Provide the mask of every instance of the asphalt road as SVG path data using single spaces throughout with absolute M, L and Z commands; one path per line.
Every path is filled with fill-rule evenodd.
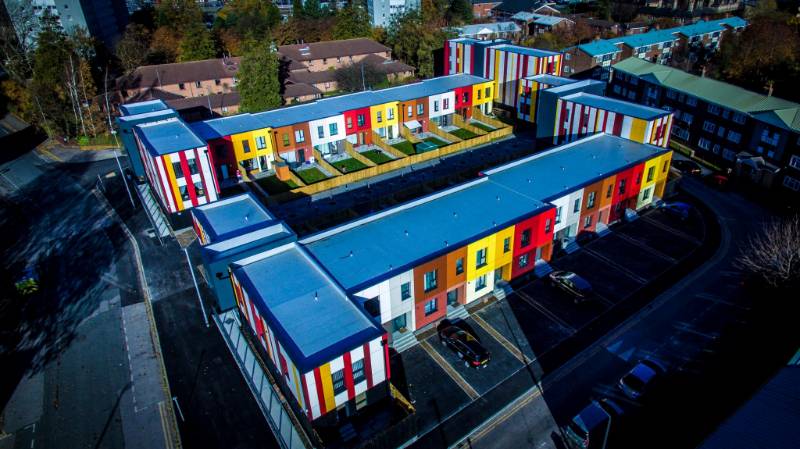
M 476 429 L 462 446 L 479 448 L 510 447 L 564 447 L 560 434 L 537 434 L 531 430 L 541 426 L 541 421 L 551 414 L 562 427 L 592 398 L 609 397 L 634 408 L 640 405 L 630 403 L 616 389 L 616 380 L 641 358 L 652 357 L 666 361 L 671 370 L 679 370 L 686 366 L 725 323 L 736 319 L 736 311 L 748 307 L 743 298 L 735 294 L 737 273 L 734 263 L 740 245 L 753 232 L 757 231 L 766 217 L 766 212 L 738 195 L 713 190 L 696 179 L 684 179 L 683 188 L 710 207 L 717 217 L 720 225 L 721 239 L 720 246 L 712 258 L 659 296 L 647 307 L 629 319 L 546 378 L 542 390 L 522 399 L 489 423 Z M 714 407 L 697 397 L 696 404 L 681 404 L 681 407 Z

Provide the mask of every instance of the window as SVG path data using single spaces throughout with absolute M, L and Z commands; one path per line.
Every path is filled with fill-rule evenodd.
M 584 228 L 588 228 L 591 227 L 592 223 L 592 215 L 589 215 L 584 218 Z
M 486 87 L 488 88 L 485 88 L 485 98 L 489 98 L 491 94 L 491 90 L 490 87 Z
M 596 196 L 596 192 L 590 192 L 587 197 L 587 203 L 586 208 L 589 209 L 593 208 L 595 204 Z
M 577 198 L 574 202 L 573 212 L 576 213 L 580 212 L 581 200 L 580 198 Z
M 525 229 L 527 230 L 522 231 L 520 239 L 520 248 L 524 248 L 530 244 L 531 236 L 531 230 L 529 229 Z
M 410 282 L 406 282 L 401 285 L 401 300 L 406 300 L 410 298 L 411 296 L 410 286 Z
M 413 110 L 412 106 L 408 106 L 407 109 L 407 117 L 409 118 L 413 117 Z
M 478 250 L 476 254 L 476 268 L 480 268 L 486 265 L 487 263 L 487 248 L 483 248 L 479 250 Z
M 481 94 L 482 92 L 479 88 L 477 91 L 477 99 L 480 100 L 481 98 Z
M 717 132 L 717 136 L 720 137 L 724 137 L 726 129 L 722 126 L 719 126 Z
M 722 109 L 722 117 L 726 119 L 728 119 L 730 116 L 730 110 L 728 109 Z
M 715 132 L 716 126 L 713 122 L 708 121 L 704 121 L 703 126 L 703 130 L 711 133 Z
M 529 261 L 529 256 L 528 254 L 524 254 L 520 256 L 518 260 L 518 264 L 519 268 L 524 268 L 528 265 Z
M 344 377 L 344 370 L 342 369 L 332 373 L 333 389 L 335 395 L 342 393 L 346 391 L 346 387 Z
M 180 90 L 184 90 L 185 88 L 185 87 L 184 83 L 179 83 L 178 86 Z
M 483 289 L 487 286 L 487 276 L 488 275 L 484 274 L 476 278 L 475 291 L 479 291 Z
M 365 375 L 364 364 L 364 359 L 360 359 L 352 363 L 353 382 L 355 386 L 356 385 L 362 382 L 366 379 Z
M 788 165 L 793 168 L 800 169 L 800 156 L 796 155 L 792 155 L 789 161 Z
M 433 105 L 434 112 L 438 112 L 439 108 L 439 104 L 438 100 L 434 100 Z
M 626 181 L 625 179 L 621 179 L 619 183 L 619 187 L 618 191 L 619 195 L 621 195 L 625 193 Z
M 608 187 L 606 198 L 611 198 L 613 194 L 613 189 L 614 185 L 612 184 L 611 183 Z
M 563 207 L 559 206 L 556 210 L 555 223 L 558 224 L 561 222 L 562 216 L 562 211 Z
M 671 89 L 668 89 L 666 92 L 666 97 L 670 99 L 675 99 L 677 96 L 677 92 Z
M 348 129 L 352 129 L 353 125 L 352 117 L 350 116 L 349 115 L 346 119 L 346 128 Z
M 182 185 L 184 186 L 179 186 L 179 189 L 181 197 L 184 202 L 190 201 L 190 197 L 188 191 L 188 189 L 186 185 Z
M 422 104 L 417 104 L 417 115 L 420 116 L 424 114 L 424 105 Z
M 544 228 L 545 233 L 550 233 L 552 228 L 552 226 L 551 219 L 548 218 L 545 223 L 545 230 Z
M 199 172 L 195 158 L 189 158 L 191 159 L 187 159 L 187 166 L 188 164 L 190 174 L 193 175 L 198 174 Z
M 304 134 L 304 130 L 297 130 L 294 132 L 296 144 L 297 143 L 305 142 L 304 141 L 305 139 Z
M 201 83 L 200 81 L 196 81 L 195 84 L 196 88 L 200 88 L 201 87 Z
M 686 100 L 686 104 L 690 106 L 696 106 L 697 102 L 697 101 L 696 97 L 691 96 L 687 96 Z
M 437 285 L 437 270 L 433 270 L 424 274 L 424 291 L 427 292 L 436 289 Z
M 743 114 L 736 112 L 733 116 L 733 121 L 740 124 L 744 124 L 746 120 L 746 116 Z
M 435 298 L 425 303 L 424 309 L 424 313 L 426 317 L 436 312 L 438 309 L 437 299 Z
M 266 138 L 263 136 L 256 136 L 255 140 L 256 144 L 256 148 L 259 150 L 267 148 L 266 147 Z
M 649 167 L 647 175 L 647 182 L 653 181 L 655 172 L 655 168 L 654 166 L 650 166 L 652 167 Z
M 357 115 L 357 126 L 359 127 L 363 127 L 365 124 L 365 116 L 364 114 L 361 114 Z
M 382 121 L 382 113 L 381 111 L 377 111 L 376 115 L 376 119 L 377 123 L 381 123 Z
M 198 197 L 202 197 L 206 195 L 202 182 L 198 181 L 197 181 L 193 183 L 195 191 L 196 196 Z
M 240 143 L 242 143 L 243 152 L 245 153 L 249 153 L 251 151 L 248 140 L 244 140 Z
M 642 199 L 644 200 L 646 200 L 650 199 L 652 188 L 648 188 L 643 191 Z
M 794 178 L 789 176 L 785 176 L 782 183 L 783 185 L 784 186 L 794 191 L 799 191 L 800 189 L 800 181 Z
M 389 108 L 387 111 L 387 120 L 393 120 L 394 118 L 394 108 Z
M 338 134 L 338 127 L 337 123 L 330 123 L 329 126 L 329 131 L 331 136 L 334 136 Z
M 510 251 L 510 247 L 511 241 L 510 237 L 506 237 L 503 242 L 503 252 L 506 253 Z
M 713 104 L 709 104 L 707 109 L 709 113 L 716 115 L 719 115 L 721 111 L 721 108 L 717 105 Z
M 663 163 L 662 172 L 662 173 L 666 173 L 668 169 L 670 160 L 668 160 Z
M 689 124 L 691 124 L 693 120 L 693 115 L 687 112 L 683 112 L 682 115 L 681 119 L 686 123 Z
M 741 137 L 742 137 L 741 133 L 736 132 L 731 130 L 729 130 L 727 135 L 727 139 L 732 142 L 737 143 L 741 142 Z
M 462 95 L 462 103 L 467 103 L 469 100 L 469 94 L 466 92 L 465 91 Z
M 455 263 L 456 275 L 462 274 L 464 271 L 464 258 L 458 258 Z
M 318 126 L 318 137 L 320 138 L 324 138 L 324 127 L 322 126 Z
M 290 144 L 290 138 L 288 134 L 289 133 L 283 133 L 282 138 L 283 146 L 289 146 Z
M 214 82 L 215 85 L 218 86 L 221 84 L 221 83 L 219 79 L 215 79 Z
M 707 139 L 701 137 L 698 141 L 698 147 L 703 148 L 701 149 L 709 150 L 711 145 L 711 141 Z

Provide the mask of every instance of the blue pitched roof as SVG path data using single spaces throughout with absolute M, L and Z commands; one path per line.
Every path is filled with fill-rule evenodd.
M 747 22 L 743 19 L 738 17 L 729 17 L 729 18 L 707 21 L 700 21 L 693 24 L 677 27 L 674 31 L 690 37 L 711 33 L 717 31 L 721 31 L 725 29 L 724 24 L 736 28 L 746 26 Z
M 275 222 L 275 217 L 262 206 L 251 193 L 245 193 L 191 209 L 192 215 L 199 221 L 209 238 L 210 242 L 216 242 L 248 233 L 254 230 L 266 227 Z
M 565 100 L 625 115 L 648 120 L 652 120 L 669 114 L 669 112 L 664 110 L 638 104 L 582 92 L 561 97 Z
M 531 76 L 524 78 L 531 80 L 553 87 L 571 84 L 579 81 L 571 78 L 562 77 L 548 74 L 540 74 Z
M 199 122 L 195 122 L 190 125 L 193 130 L 200 136 L 206 140 L 213 139 L 263 128 L 260 122 L 251 115 L 253 114 L 245 113 L 232 116 L 208 120 Z
M 500 50 L 519 54 L 532 56 L 537 57 L 547 57 L 557 55 L 561 53 L 544 50 L 508 44 L 500 44 L 491 48 L 493 49 Z
M 589 43 L 577 45 L 579 46 L 577 47 L 591 56 L 595 56 L 607 54 L 612 53 L 621 52 L 621 49 L 612 43 L 606 40 L 596 40 Z
M 135 127 L 135 131 L 140 138 L 145 147 L 153 156 L 159 156 L 172 153 L 183 150 L 203 147 L 207 144 L 202 140 L 179 118 L 172 118 L 163 121 L 140 124 Z
M 204 260 L 207 264 L 219 261 L 230 261 L 233 257 L 241 258 L 296 241 L 296 233 L 282 222 L 274 222 L 265 226 L 240 235 L 236 235 L 223 240 L 208 244 L 200 249 Z
M 161 100 L 150 100 L 141 102 L 121 105 L 120 109 L 123 115 L 135 115 L 168 109 L 170 108 Z
M 156 120 L 164 118 L 175 117 L 178 115 L 173 109 L 164 109 L 160 110 L 145 112 L 132 115 L 124 115 L 117 118 L 120 123 L 130 123 L 135 124 L 140 121 L 145 120 L 149 121 Z
M 347 295 L 308 255 L 298 244 L 292 243 L 233 263 L 234 273 L 263 317 L 301 373 L 305 373 L 383 334 L 384 330 L 370 319 Z
M 346 290 L 353 293 L 415 266 L 421 261 L 452 251 L 475 239 L 498 231 L 527 217 L 553 207 L 548 201 L 595 181 L 610 173 L 650 158 L 668 150 L 603 134 L 599 134 L 487 172 L 485 177 L 305 238 L 300 241 Z

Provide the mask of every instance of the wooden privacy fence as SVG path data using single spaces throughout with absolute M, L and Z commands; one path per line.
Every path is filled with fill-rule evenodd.
M 473 118 L 477 120 L 485 123 L 493 127 L 498 129 L 511 126 L 501 121 L 493 118 L 492 118 L 482 113 L 479 108 L 475 107 L 473 111 Z
M 377 165 L 371 160 L 365 157 L 355 150 L 353 146 L 349 141 L 345 140 L 345 150 L 350 157 L 357 160 L 368 167 L 371 167 Z
M 391 154 L 400 153 L 403 157 L 379 165 L 373 166 L 354 172 L 330 178 L 310 185 L 297 188 L 290 191 L 270 196 L 270 204 L 285 202 L 301 196 L 310 196 L 340 186 L 361 181 L 415 164 L 447 156 L 472 147 L 483 145 L 512 134 L 512 128 L 507 125 L 499 129 L 471 139 L 453 143 L 427 152 L 408 156 L 398 150 L 391 147 L 375 135 L 374 143 Z M 387 151 L 386 146 L 393 149 Z
M 487 131 L 470 124 L 459 115 L 457 113 L 454 117 L 454 124 L 457 126 L 480 136 L 486 134 Z
M 428 124 L 428 131 L 431 133 L 448 141 L 457 143 L 463 141 L 458 137 L 442 130 L 432 121 Z
M 421 141 L 418 137 L 413 134 L 406 126 L 401 124 L 400 132 L 402 137 L 403 137 L 407 140 L 413 144 L 420 143 Z
M 339 170 L 325 160 L 321 153 L 317 149 L 313 149 L 313 153 L 315 158 L 315 162 L 327 171 L 333 176 L 337 176 L 343 174 Z
M 372 143 L 391 155 L 397 159 L 405 159 L 408 155 L 388 144 L 378 134 L 373 131 L 372 134 Z

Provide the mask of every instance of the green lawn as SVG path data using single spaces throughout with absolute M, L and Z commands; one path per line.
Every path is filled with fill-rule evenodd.
M 472 122 L 471 125 L 475 127 L 483 130 L 487 132 L 491 132 L 495 130 L 495 129 L 487 125 L 480 122 Z
M 468 130 L 462 128 L 458 128 L 458 129 L 451 131 L 449 131 L 449 133 L 463 140 L 466 140 L 478 137 L 478 134 L 476 134 Z
M 392 145 L 395 148 L 404 153 L 408 155 L 413 155 L 415 154 L 415 150 L 413 146 L 410 142 L 406 141 L 402 141 L 402 142 Z
M 296 172 L 297 176 L 301 178 L 305 184 L 309 185 L 323 180 L 328 178 L 325 174 L 318 169 L 314 167 Z
M 448 143 L 440 139 L 433 137 L 426 137 L 423 141 L 429 142 L 437 146 L 438 147 L 440 147 L 448 145 Z
M 259 179 L 256 181 L 267 193 L 272 194 L 276 194 L 288 191 L 298 187 L 293 181 L 281 181 L 274 175 Z
M 356 159 L 352 158 L 348 158 L 336 162 L 332 164 L 338 170 L 343 173 L 349 173 L 357 171 L 368 167 Z
M 369 150 L 360 153 L 360 154 L 373 162 L 377 164 L 381 164 L 394 160 L 379 150 Z

